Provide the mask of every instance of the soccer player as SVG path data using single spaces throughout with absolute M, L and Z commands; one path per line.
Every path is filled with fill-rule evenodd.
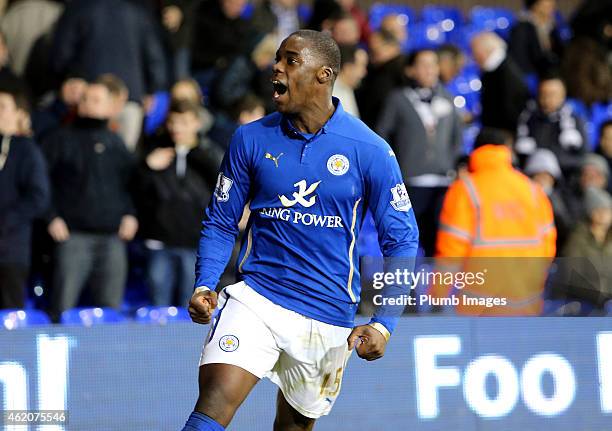
M 337 45 L 327 34 L 303 29 L 285 39 L 277 52 L 272 78 L 273 98 L 278 111 L 260 120 L 240 127 L 234 135 L 219 174 L 214 196 L 204 218 L 196 269 L 196 288 L 188 309 L 194 322 L 206 324 L 214 317 L 200 360 L 199 398 L 184 430 L 223 431 L 254 385 L 263 377 L 269 378 L 280 387 L 274 431 L 311 430 L 317 418 L 329 413 L 338 395 L 345 366 L 353 347 L 364 360 L 374 360 L 383 356 L 386 344 L 397 321 L 398 314 L 379 309 L 368 324 L 353 327 L 360 293 L 358 252 L 355 246 L 364 213 L 369 207 L 376 223 L 384 256 L 404 258 L 416 256 L 418 231 L 396 158 L 388 145 L 359 120 L 345 112 L 337 99 L 332 97 L 332 88 L 340 66 L 340 53 Z M 239 283 L 226 287 L 217 295 L 213 290 L 230 256 L 244 206 L 249 200 L 251 213 L 238 262 Z

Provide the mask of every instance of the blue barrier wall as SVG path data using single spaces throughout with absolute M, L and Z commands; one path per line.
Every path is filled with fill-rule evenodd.
M 331 415 L 320 420 L 316 429 L 334 431 L 438 430 L 469 431 L 501 430 L 612 431 L 612 320 L 604 318 L 474 319 L 428 317 L 424 318 L 404 318 L 400 323 L 383 359 L 369 364 L 352 356 L 345 376 L 342 392 Z M 197 395 L 197 362 L 207 328 L 189 323 L 177 323 L 164 327 L 132 324 L 92 327 L 49 327 L 0 332 L 0 407 L 4 409 L 68 409 L 70 422 L 67 427 L 46 427 L 42 430 L 179 430 L 192 409 Z M 274 415 L 275 387 L 266 381 L 257 386 L 228 429 L 252 431 L 270 430 Z

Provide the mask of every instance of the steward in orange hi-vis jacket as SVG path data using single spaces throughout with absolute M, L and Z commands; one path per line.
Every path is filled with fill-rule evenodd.
M 549 266 L 555 254 L 556 230 L 554 224 L 552 207 L 545 193 L 527 177 L 513 168 L 511 151 L 508 145 L 509 137 L 504 132 L 493 129 L 484 129 L 479 136 L 469 162 L 469 174 L 453 183 L 445 196 L 436 243 L 436 254 L 439 272 L 450 270 L 454 273 L 475 273 L 477 281 L 458 284 L 437 283 L 432 286 L 431 295 L 438 297 L 446 297 L 452 293 L 459 299 L 453 304 L 458 314 L 473 315 L 540 315 L 542 306 L 542 295 Z

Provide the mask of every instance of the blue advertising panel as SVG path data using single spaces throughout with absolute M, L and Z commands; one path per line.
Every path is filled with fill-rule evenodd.
M 341 394 L 331 414 L 318 422 L 316 430 L 422 431 L 448 429 L 459 431 L 513 430 L 612 431 L 612 320 L 604 318 L 472 318 L 423 317 L 401 319 L 383 359 L 367 363 L 353 355 L 344 378 Z M 165 326 L 143 325 L 131 323 L 92 327 L 56 326 L 0 332 L 0 407 L 4 410 L 68 410 L 68 424 L 33 427 L 2 425 L 1 430 L 87 430 L 180 430 L 193 407 L 197 396 L 197 367 L 201 346 L 208 328 L 188 323 L 176 323 Z M 276 388 L 265 380 L 257 386 L 228 429 L 254 431 L 272 429 Z

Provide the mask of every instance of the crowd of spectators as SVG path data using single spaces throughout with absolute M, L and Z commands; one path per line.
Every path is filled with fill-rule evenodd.
M 612 158 L 612 13 L 610 1 L 584 0 L 570 17 L 562 17 L 554 0 L 526 0 L 507 29 L 477 23 L 448 6 L 438 22 L 422 21 L 391 6 L 378 18 L 352 0 L 317 0 L 306 5 L 296 0 L 264 0 L 251 4 L 244 0 L 10 0 L 0 23 L 0 308 L 23 308 L 35 302 L 57 319 L 63 311 L 81 304 L 119 308 L 125 306 L 126 286 L 137 286 L 147 294 L 142 303 L 185 305 L 193 286 L 193 270 L 201 217 L 215 186 L 217 170 L 235 128 L 272 112 L 269 79 L 279 41 L 302 27 L 329 32 L 341 46 L 342 65 L 333 91 L 347 109 L 388 141 L 398 158 L 420 228 L 423 254 L 435 255 L 440 214 L 448 187 L 467 169 L 475 129 L 500 129 L 512 136 L 513 163 L 542 188 L 552 205 L 557 233 L 557 256 L 592 258 L 601 274 L 596 293 L 579 290 L 564 293 L 602 305 L 612 298 L 612 180 L 610 173 Z

